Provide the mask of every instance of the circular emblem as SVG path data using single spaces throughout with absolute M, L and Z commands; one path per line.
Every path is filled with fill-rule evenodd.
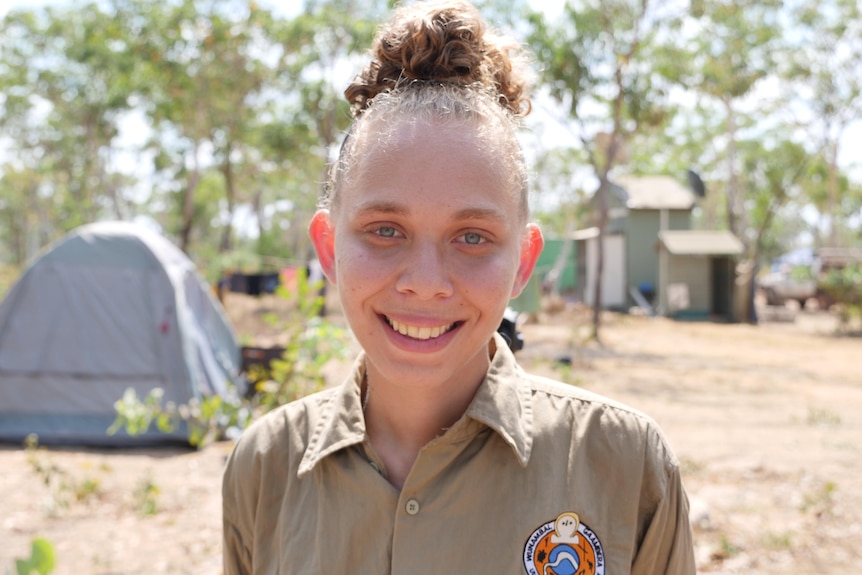
M 525 544 L 523 558 L 527 575 L 605 575 L 605 561 L 601 544 L 597 535 L 587 526 L 580 522 L 578 515 L 572 511 L 560 514 L 555 520 L 543 524 L 532 533 Z

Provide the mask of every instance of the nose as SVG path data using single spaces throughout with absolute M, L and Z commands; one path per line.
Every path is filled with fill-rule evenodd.
M 450 296 L 453 292 L 453 288 L 445 248 L 431 241 L 417 241 L 411 250 L 406 251 L 402 270 L 396 282 L 396 288 L 400 293 L 416 295 L 424 299 Z

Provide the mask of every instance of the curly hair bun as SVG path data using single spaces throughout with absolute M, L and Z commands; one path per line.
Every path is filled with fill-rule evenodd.
M 495 92 L 501 105 L 516 116 L 523 116 L 530 112 L 530 102 L 525 93 L 526 79 L 514 69 L 511 54 L 520 50 L 517 44 L 489 31 L 477 9 L 469 3 L 458 0 L 432 1 L 398 9 L 390 21 L 380 28 L 372 48 L 372 60 L 347 89 L 345 95 L 356 117 L 360 115 L 377 94 L 416 82 L 474 86 Z

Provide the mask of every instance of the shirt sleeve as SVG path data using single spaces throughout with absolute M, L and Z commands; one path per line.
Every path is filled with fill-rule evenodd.
M 222 489 L 223 551 L 223 575 L 252 575 L 251 528 L 253 521 L 254 500 L 256 496 L 250 488 L 255 484 L 247 479 L 254 470 L 246 467 L 239 443 L 235 448 L 228 460 L 223 477 Z
M 694 575 L 696 571 L 694 558 L 692 533 L 689 520 L 689 504 L 683 486 L 677 461 L 667 464 L 667 475 L 664 493 L 658 502 L 653 515 L 647 526 L 632 565 L 631 575 Z

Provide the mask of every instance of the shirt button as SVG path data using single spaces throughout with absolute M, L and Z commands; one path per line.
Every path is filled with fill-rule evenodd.
M 420 510 L 420 506 L 418 501 L 414 499 L 411 499 L 406 502 L 405 509 L 408 514 L 412 516 L 418 514 Z

